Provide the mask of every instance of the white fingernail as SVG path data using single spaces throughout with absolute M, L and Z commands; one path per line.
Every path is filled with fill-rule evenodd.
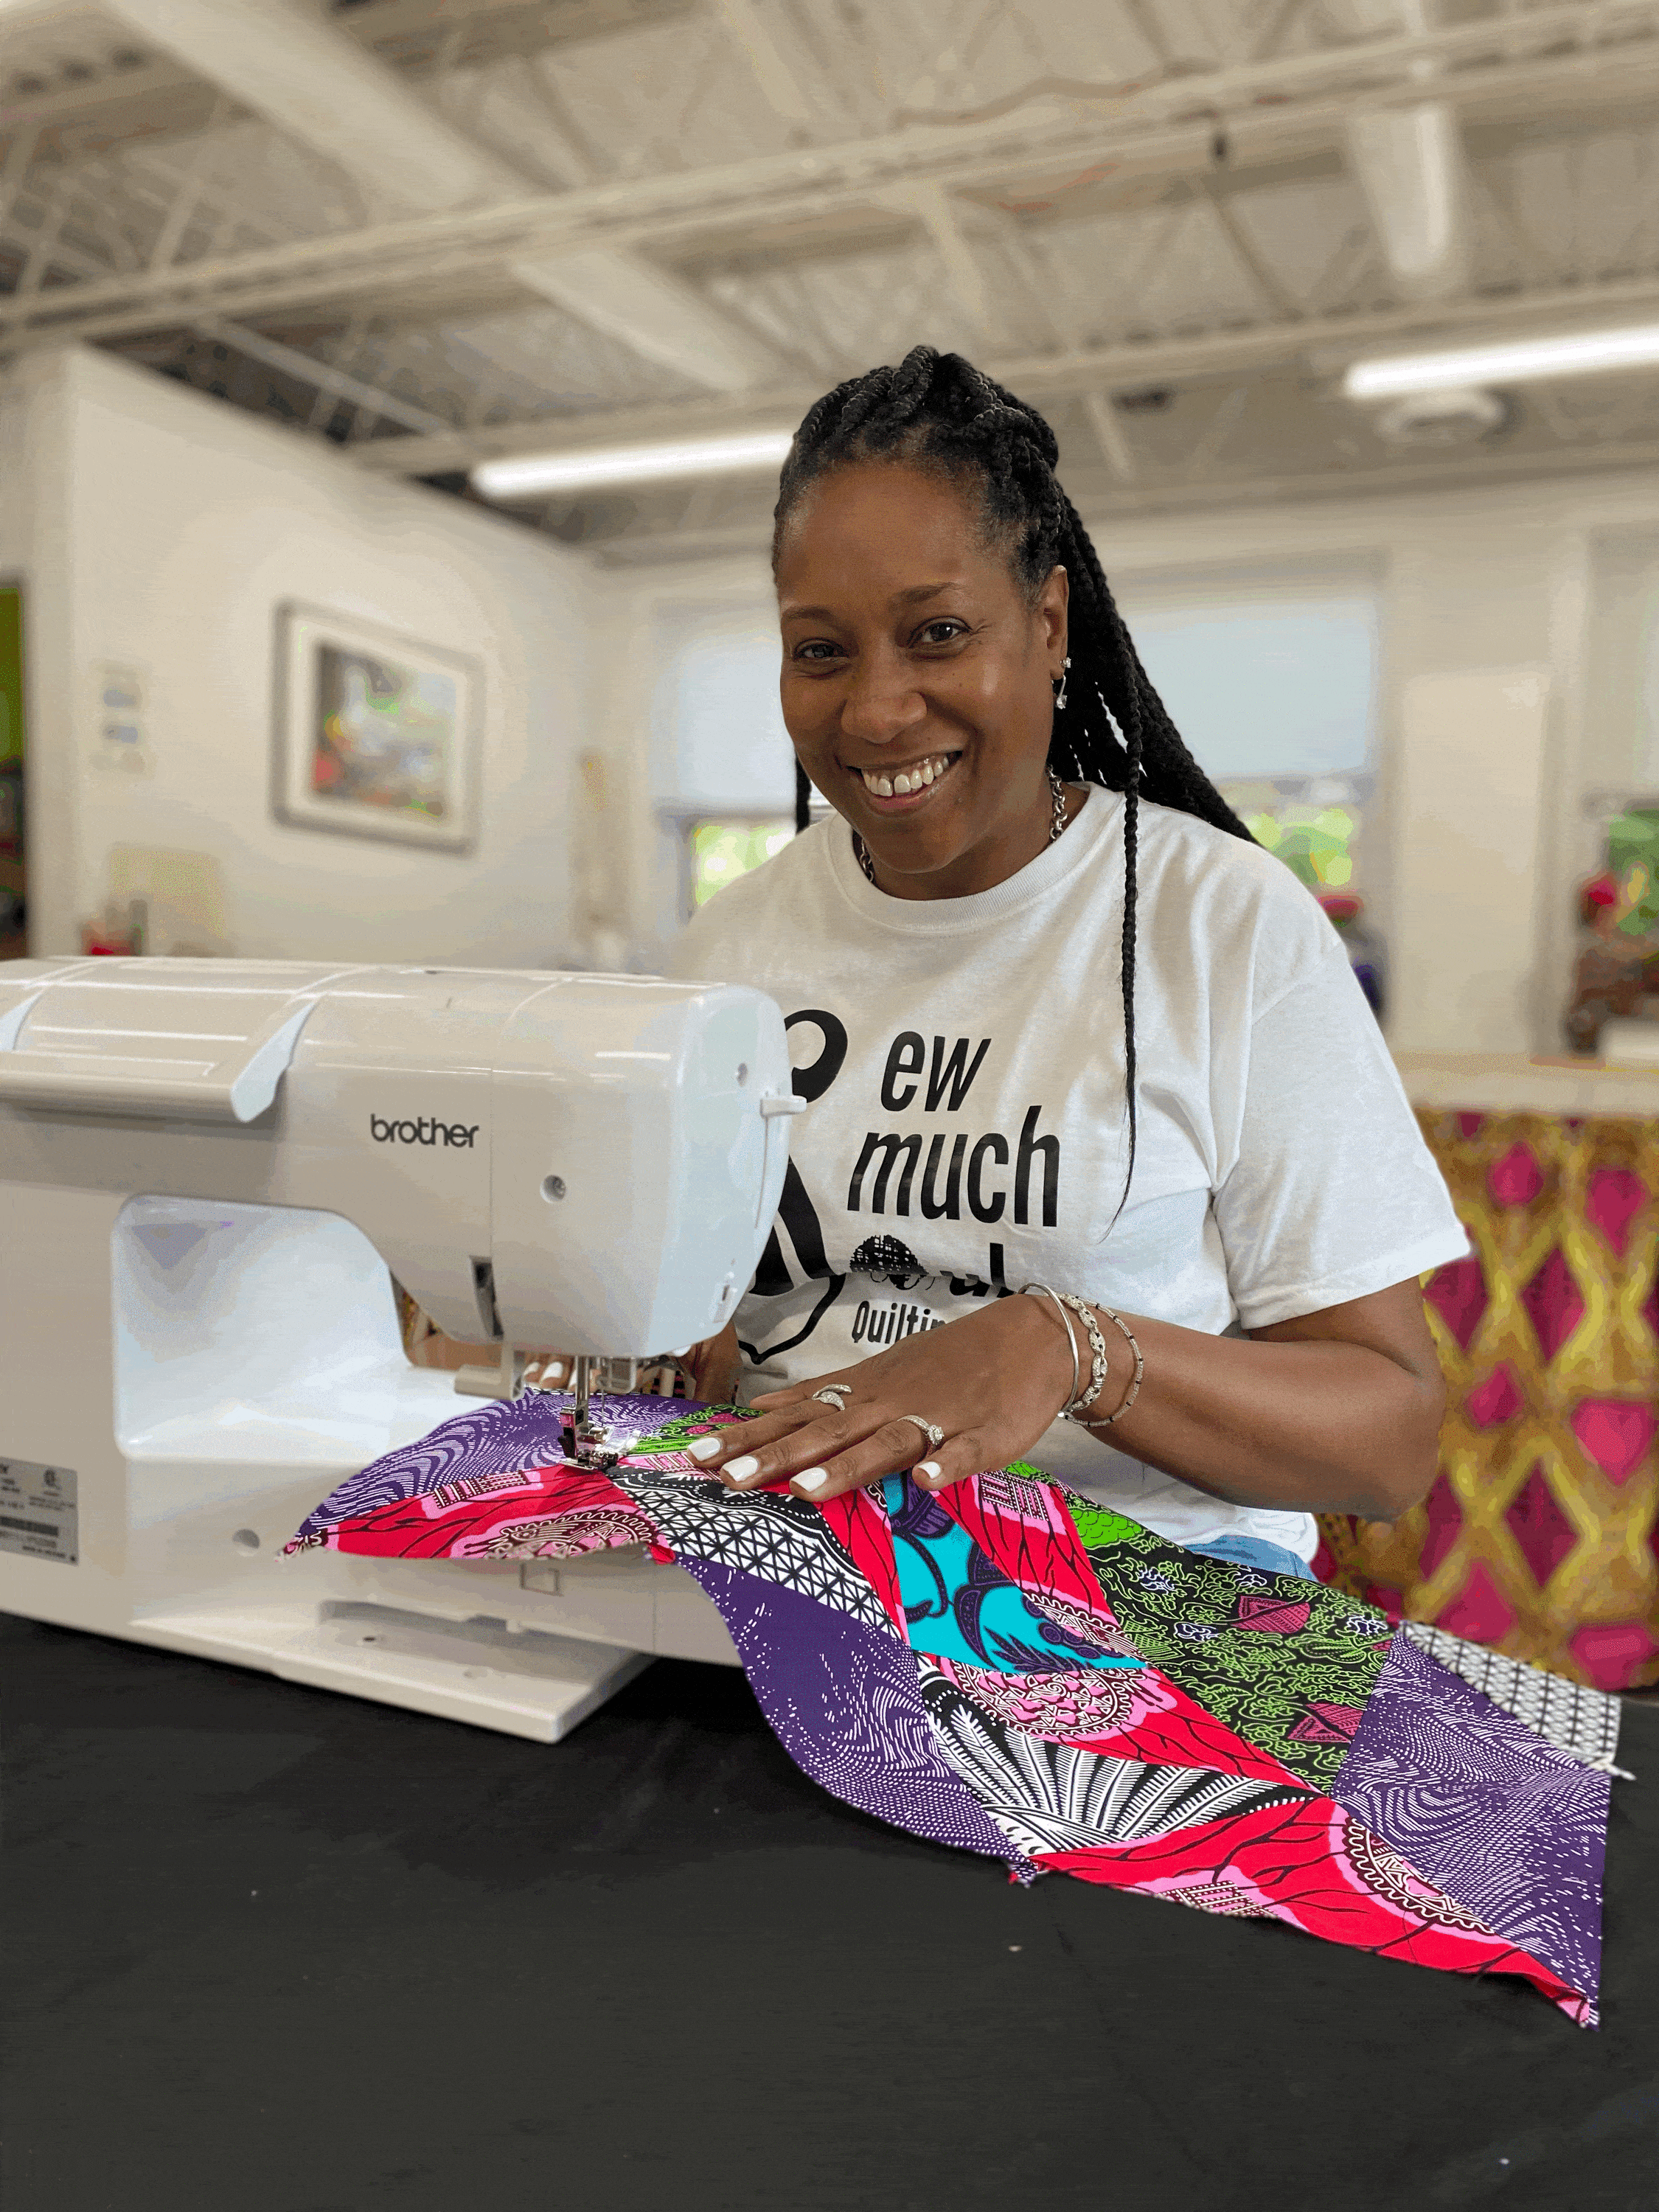
M 793 1480 L 798 1487 L 809 1492 L 815 1492 L 823 1486 L 829 1479 L 827 1470 L 818 1468 L 803 1471 L 793 1477 Z
M 941 1474 L 941 1465 L 936 1462 L 924 1462 L 918 1464 L 915 1473 L 930 1481 L 938 1481 Z
M 690 1455 L 700 1462 L 706 1461 L 716 1455 L 723 1448 L 723 1439 L 717 1433 L 691 1441 L 687 1447 Z
M 759 1460 L 755 1455 L 745 1455 L 728 1463 L 724 1471 L 728 1478 L 738 1480 L 745 1480 L 758 1471 Z

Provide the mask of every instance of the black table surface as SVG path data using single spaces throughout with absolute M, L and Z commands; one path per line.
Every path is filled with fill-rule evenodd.
M 1024 1891 L 988 1862 L 909 1838 L 837 1803 L 792 1766 L 735 1670 L 659 1662 L 560 1746 L 535 1745 L 211 1664 L 0 1616 L 4 2014 L 3 2199 L 7 2212 L 672 2212 L 680 2206 L 744 2212 L 960 2212 L 974 2207 L 1102 2207 L 1102 2212 L 1373 2212 L 1472 2207 L 1652 2212 L 1659 2206 L 1659 1710 L 1630 1711 L 1622 1758 L 1642 1778 L 1613 1787 L 1601 2031 L 1583 2032 L 1520 1984 L 1479 1983 L 1358 1954 L 1265 1922 L 1231 1922 L 1051 1875 Z

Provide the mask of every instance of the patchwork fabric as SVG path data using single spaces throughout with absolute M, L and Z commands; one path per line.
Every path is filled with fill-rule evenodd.
M 1467 1975 L 1514 1974 L 1529 1982 L 1583 2027 L 1598 2025 L 1595 2002 L 1435 1887 L 1329 1800 L 1310 1795 L 1297 1805 L 1243 1812 L 1146 1844 L 1098 1845 L 1081 1852 L 1044 1854 L 1036 1863 L 1086 1879 L 1233 1917 L 1273 1917 L 1308 1933 L 1389 1958 Z
M 1430 1625 L 1413 1621 L 1401 1624 L 1405 1635 L 1534 1731 L 1589 1766 L 1608 1772 L 1615 1770 L 1622 1705 L 1618 1697 L 1550 1674 Z
M 1020 1466 L 978 1475 L 936 1496 L 902 1476 L 819 1507 L 777 1487 L 738 1494 L 701 1469 L 686 1444 L 735 1411 L 644 1398 L 594 1401 L 620 1460 L 603 1475 L 560 1461 L 562 1397 L 539 1395 L 470 1412 L 350 1480 L 309 1516 L 287 1549 L 453 1560 L 558 1555 L 641 1540 L 685 1567 L 724 1616 L 766 1718 L 803 1770 L 845 1802 L 921 1837 L 1002 1860 L 1022 1882 L 1050 1870 L 1228 1917 L 1269 1917 L 1326 1940 L 1464 1975 L 1517 1975 L 1587 2027 L 1595 2023 L 1602 1855 L 1616 1722 L 1585 1694 L 1432 1631 L 1399 1629 L 1364 1601 L 1318 1584 L 1189 1553 Z
M 1574 1987 L 1595 1987 L 1600 1966 L 1600 1907 L 1610 1780 L 1545 1741 L 1405 1636 L 1396 1638 L 1332 1793 L 1340 1805 L 1431 1881 L 1453 1894 L 1486 1924 L 1502 1929 Z
M 1308 1784 L 1328 1789 L 1340 1767 L 1395 1632 L 1386 1617 L 1357 1600 L 1322 1585 L 1189 1553 L 1105 1508 L 1077 1498 L 1071 1503 L 1074 1521 L 1118 1624 L 1135 1648 L 1217 1718 L 1268 1751 Z
M 940 1749 L 1017 1850 L 1027 1856 L 1090 1848 L 1103 1841 L 1142 1842 L 1233 1813 L 1297 1802 L 1306 1791 L 1204 1768 L 1183 1767 L 1107 1756 L 1060 1739 L 1038 1737 L 1000 1723 L 943 1674 L 923 1662 L 921 1688 Z
M 576 1556 L 590 1551 L 656 1541 L 654 1525 L 608 1477 L 556 1466 L 461 1475 L 450 1469 L 445 1480 L 410 1496 L 398 1497 L 320 1526 L 313 1514 L 286 1549 L 336 1548 L 386 1558 L 471 1560 Z
M 907 1477 L 894 1477 L 881 1485 L 889 1517 L 902 1607 L 911 1648 L 1006 1671 L 1027 1672 L 1064 1662 L 1109 1668 L 1140 1666 L 1140 1658 L 1110 1655 L 1036 1607 L 945 1509 L 939 1497 L 919 1487 Z
M 673 1550 L 682 1560 L 702 1559 L 736 1568 L 834 1607 L 872 1629 L 891 1635 L 896 1630 L 872 1588 L 817 1507 L 787 1492 L 764 1490 L 738 1494 L 701 1471 L 696 1477 L 663 1474 L 660 1462 L 648 1459 L 635 1468 L 617 1470 L 616 1486 L 636 1504 L 654 1530 L 653 1540 Z
M 689 1560 L 687 1569 L 720 1608 L 768 1722 L 799 1765 L 841 1800 L 925 1838 L 1014 1861 L 1016 1870 L 1029 1879 L 1031 1870 L 945 1758 L 929 1723 L 913 1658 L 904 1645 L 791 1591 L 706 1561 Z
M 432 1493 L 457 1480 L 474 1481 L 495 1474 L 527 1472 L 561 1466 L 560 1423 L 571 1401 L 568 1395 L 532 1389 L 513 1401 L 495 1401 L 449 1419 L 415 1443 L 386 1455 L 343 1483 L 301 1525 L 295 1541 L 315 1536 L 326 1542 L 331 1528 L 382 1505 Z M 592 1417 L 633 1453 L 673 1450 L 688 1428 L 685 1402 L 641 1395 L 623 1397 L 597 1396 L 591 1401 Z M 736 1408 L 707 1409 L 696 1429 L 705 1431 L 713 1420 L 751 1418 Z

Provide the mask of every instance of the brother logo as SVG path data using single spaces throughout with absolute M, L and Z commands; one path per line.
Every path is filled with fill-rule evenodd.
M 478 1125 L 447 1124 L 433 1117 L 392 1121 L 371 1113 L 370 1126 L 372 1140 L 378 1144 L 396 1143 L 431 1146 L 437 1145 L 470 1148 L 477 1133 Z

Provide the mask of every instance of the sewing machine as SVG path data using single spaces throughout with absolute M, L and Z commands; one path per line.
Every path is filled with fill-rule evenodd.
M 468 1407 L 467 1395 L 511 1395 L 530 1352 L 580 1355 L 581 1381 L 626 1388 L 634 1362 L 682 1350 L 728 1321 L 753 1272 L 781 1190 L 793 1097 L 781 1016 L 759 993 L 633 977 L 235 961 L 94 958 L 0 967 L 0 1610 L 210 1657 L 547 1741 L 556 1739 L 657 1654 L 736 1662 L 726 1629 L 690 1577 L 634 1550 L 520 1564 L 371 1561 L 322 1550 L 279 1556 L 304 1514 L 349 1474 Z M 392 1278 L 452 1337 L 500 1346 L 495 1364 L 455 1375 L 413 1367 L 404 1352 Z

